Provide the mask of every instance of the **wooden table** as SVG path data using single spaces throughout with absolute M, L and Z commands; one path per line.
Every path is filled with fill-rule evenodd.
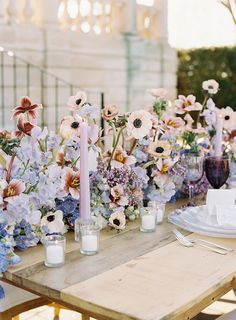
M 39 245 L 21 253 L 22 263 L 9 269 L 4 275 L 4 280 L 22 288 L 60 303 L 84 314 L 83 319 L 89 319 L 90 315 L 97 319 L 142 320 L 172 319 L 177 320 L 190 319 L 215 300 L 235 286 L 236 264 L 236 251 L 225 256 L 214 253 L 202 247 L 186 248 L 175 241 L 171 230 L 174 227 L 166 222 L 158 227 L 155 233 L 146 234 L 139 231 L 138 222 L 129 223 L 126 230 L 118 234 L 114 231 L 106 230 L 102 231 L 101 248 L 99 254 L 92 256 L 84 256 L 79 253 L 79 245 L 73 239 L 73 233 L 69 233 L 67 239 L 67 248 L 66 263 L 63 267 L 56 269 L 46 268 L 43 263 L 44 257 L 43 247 Z M 212 239 L 213 241 L 236 248 L 236 240 L 228 239 Z M 177 205 L 168 205 L 168 211 L 173 210 Z M 196 237 L 193 233 L 191 237 Z

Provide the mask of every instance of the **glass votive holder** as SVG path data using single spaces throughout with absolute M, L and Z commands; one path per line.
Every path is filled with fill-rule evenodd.
M 140 208 L 140 231 L 148 233 L 153 232 L 155 231 L 156 227 L 156 215 L 155 211 L 153 207 L 144 207 Z
M 80 230 L 82 227 L 86 227 L 95 226 L 95 220 L 91 219 L 87 219 L 77 218 L 75 221 L 75 225 L 74 229 L 75 235 L 75 241 L 79 242 L 80 240 Z
M 81 226 L 80 229 L 80 233 L 79 231 L 80 237 L 80 252 L 85 255 L 93 255 L 98 253 L 99 249 L 100 231 L 100 227 L 94 224 L 95 225 L 91 225 Z
M 45 263 L 44 261 L 45 266 L 50 267 L 58 267 L 62 266 L 65 262 L 65 255 L 66 239 L 64 236 L 60 235 L 48 235 L 43 238 L 43 243 L 45 250 Z
M 165 210 L 165 204 L 163 203 L 161 203 L 157 201 L 150 201 L 148 204 L 149 206 L 154 208 L 156 215 L 156 222 L 157 226 L 158 224 L 162 224 L 163 222 Z

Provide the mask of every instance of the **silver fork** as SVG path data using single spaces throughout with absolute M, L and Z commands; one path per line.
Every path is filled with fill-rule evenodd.
M 176 239 L 183 245 L 186 247 L 194 247 L 194 243 L 188 238 L 182 235 L 178 230 L 174 229 L 175 230 L 172 230 L 175 235 Z M 222 255 L 226 255 L 227 253 L 227 251 L 222 249 L 218 249 L 211 246 L 200 243 L 197 244 L 199 245 L 208 249 L 209 249 L 214 252 Z
M 179 236 L 184 238 L 188 240 L 194 244 L 194 243 L 198 243 L 199 245 L 199 241 L 200 242 L 204 244 L 212 246 L 217 248 L 220 249 L 224 250 L 228 252 L 232 252 L 236 250 L 235 249 L 223 246 L 206 240 L 202 239 L 194 239 L 196 240 L 187 237 L 182 234 L 181 232 L 176 229 L 174 229 L 175 231 Z

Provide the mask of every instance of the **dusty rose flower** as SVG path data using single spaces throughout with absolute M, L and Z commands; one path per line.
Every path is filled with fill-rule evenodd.
M 17 124 L 17 128 L 18 128 L 20 132 L 17 132 L 15 133 L 17 137 L 23 133 L 30 136 L 31 134 L 32 129 L 36 127 L 37 126 L 29 121 L 24 121 L 24 119 L 22 115 L 21 114 L 18 118 Z
M 155 158 L 166 158 L 170 155 L 171 151 L 171 147 L 168 141 L 162 140 L 157 140 L 149 145 L 147 150 L 149 154 Z
M 109 105 L 104 108 L 103 108 L 102 112 L 102 116 L 104 120 L 109 121 L 113 120 L 118 114 L 118 110 L 117 106 L 113 105 Z
M 193 126 L 194 122 L 193 118 L 188 114 L 186 114 L 184 118 L 184 119 L 186 122 L 185 130 L 188 131 L 195 133 L 201 134 L 199 133 L 204 133 L 206 132 L 204 127 L 202 127 L 201 123 L 197 123 L 197 125 L 195 127 Z
M 0 138 L 6 137 L 5 138 L 6 140 L 10 140 L 12 137 L 10 132 L 6 130 L 4 130 L 0 132 Z
M 60 136 L 64 139 L 68 139 L 75 135 L 78 137 L 80 137 L 80 124 L 82 121 L 83 120 L 76 116 L 65 116 L 61 121 L 61 123 L 59 131 Z
M 41 228 L 44 227 L 48 228 L 49 234 L 58 233 L 64 233 L 65 231 L 65 229 L 63 219 L 63 213 L 61 210 L 57 210 L 56 212 L 49 211 L 41 220 Z
M 32 102 L 29 97 L 25 96 L 23 97 L 22 97 L 20 101 L 20 105 L 16 107 L 12 110 L 13 114 L 12 117 L 16 117 L 22 114 L 26 113 L 31 117 L 34 119 L 37 118 L 37 111 L 42 108 L 42 106 L 37 104 L 32 104 Z
M 156 89 L 149 89 L 148 92 L 149 93 L 153 96 L 158 99 L 162 99 L 166 97 L 167 93 L 167 90 L 163 88 L 158 88 Z
M 109 225 L 117 230 L 121 230 L 125 229 L 126 222 L 126 218 L 124 213 L 123 211 L 119 211 L 111 214 L 109 220 Z
M 209 79 L 211 80 L 204 81 L 202 84 L 202 88 L 207 91 L 208 91 L 209 94 L 216 94 L 218 92 L 219 88 L 219 83 L 214 80 L 215 79 Z
M 196 97 L 192 95 L 188 95 L 186 98 L 184 95 L 179 95 L 177 100 L 175 100 L 175 112 L 178 114 L 183 114 L 187 112 L 194 111 L 198 111 L 202 110 L 202 106 L 200 103 L 196 102 Z
M 127 130 L 128 136 L 132 137 L 136 139 L 141 139 L 150 133 L 152 126 L 151 114 L 148 112 L 144 110 L 138 110 L 140 111 L 135 111 L 131 113 L 128 119 L 127 128 Z
M 67 166 L 72 163 L 71 162 L 70 160 L 65 160 L 65 156 L 63 152 L 59 152 L 56 157 L 56 162 L 58 166 Z
M 65 184 L 64 185 L 64 190 L 63 190 L 67 196 L 70 193 L 73 198 L 75 199 L 79 199 L 80 195 L 79 189 L 80 179 L 80 172 L 78 171 L 73 171 L 73 169 L 69 168 L 65 168 L 65 172 L 63 177 L 64 179 Z
M 184 118 L 184 119 L 186 122 L 186 126 L 187 128 L 185 129 L 192 129 L 192 128 L 194 121 L 192 117 L 191 118 L 190 114 L 186 114 Z
M 120 146 L 116 148 L 115 153 L 111 162 L 112 166 L 115 167 L 121 167 L 125 164 L 126 165 L 130 165 L 135 163 L 136 162 L 136 158 L 135 157 L 131 155 L 132 156 L 127 155 L 127 152 L 124 150 L 123 150 L 121 146 Z
M 67 106 L 72 110 L 75 111 L 79 109 L 86 101 L 87 100 L 87 96 L 85 92 L 81 91 L 78 91 L 75 96 L 70 96 L 67 102 Z
M 3 198 L 4 202 L 8 202 L 9 200 L 14 198 L 14 197 L 18 196 L 25 191 L 25 183 L 19 180 L 14 179 L 10 181 L 8 185 L 7 185 L 2 189 L 1 194 Z
M 169 172 L 170 170 L 178 160 L 178 158 L 170 159 L 172 158 L 169 158 L 165 159 L 159 159 L 156 164 L 158 171 L 161 174 L 165 174 Z M 154 174 L 151 175 L 153 176 L 156 174 L 152 175 Z
M 167 129 L 171 130 L 180 128 L 184 127 L 185 124 L 182 118 L 178 117 L 171 116 L 167 115 L 165 115 L 162 120 L 163 122 L 163 123 Z
M 110 193 L 110 198 L 112 202 L 110 204 L 110 208 L 114 208 L 118 206 L 124 206 L 128 205 L 128 200 L 126 196 L 124 194 L 124 190 L 122 186 L 120 185 L 116 185 L 118 186 L 112 187 Z
M 235 138 L 236 136 L 236 129 L 233 130 L 229 133 L 227 134 L 226 141 L 229 141 Z
M 131 191 L 131 195 L 134 200 L 135 198 L 135 202 L 137 203 L 142 201 L 143 199 L 143 193 L 141 189 L 137 188 L 133 188 Z

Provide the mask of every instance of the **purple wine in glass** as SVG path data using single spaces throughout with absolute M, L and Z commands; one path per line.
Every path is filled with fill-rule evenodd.
M 205 169 L 205 173 L 208 180 L 211 185 L 214 189 L 219 189 L 224 185 L 227 180 L 229 176 L 229 158 L 226 156 L 219 157 L 213 156 L 210 156 L 206 157 L 204 165 Z

